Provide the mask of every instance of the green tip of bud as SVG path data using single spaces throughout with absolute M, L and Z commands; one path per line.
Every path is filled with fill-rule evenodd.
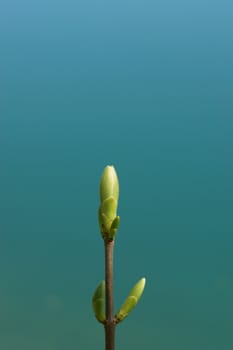
M 119 183 L 117 174 L 115 170 L 114 166 L 109 166 L 109 165 L 105 167 L 102 175 L 100 183 L 100 196 L 99 219 L 99 223 L 101 232 L 104 237 L 113 238 L 116 234 L 119 223 L 119 217 L 117 216 L 117 212 L 119 193 Z
M 106 199 L 110 198 L 108 197 L 113 197 L 116 201 L 117 203 L 119 196 L 119 183 L 116 171 L 115 170 L 114 166 L 109 166 L 109 165 L 105 167 L 105 168 L 102 175 L 100 185 L 100 197 L 101 203 Z
M 102 323 L 105 321 L 105 282 L 103 279 L 97 287 L 93 295 L 92 300 L 92 305 L 95 316 L 98 321 Z
M 141 297 L 143 293 L 145 287 L 146 279 L 144 278 L 142 278 L 132 289 L 129 294 L 127 298 L 117 313 L 115 317 L 116 317 L 117 323 L 118 323 L 124 320 L 129 314 L 136 305 Z

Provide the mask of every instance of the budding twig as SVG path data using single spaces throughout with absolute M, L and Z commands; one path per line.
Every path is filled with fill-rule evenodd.
M 128 297 L 120 308 L 116 315 L 114 315 L 114 305 L 113 282 L 113 258 L 115 237 L 120 223 L 120 218 L 117 214 L 118 201 L 119 195 L 119 184 L 116 172 L 113 166 L 106 166 L 102 175 L 100 185 L 100 205 L 98 214 L 100 230 L 104 241 L 105 255 L 105 280 L 100 283 L 96 289 L 93 296 L 92 302 L 94 313 L 98 321 L 104 325 L 105 333 L 105 350 L 114 350 L 115 344 L 115 329 L 117 324 L 125 319 L 137 303 L 139 300 L 143 292 L 145 284 L 145 278 L 142 278 L 133 288 L 130 292 Z

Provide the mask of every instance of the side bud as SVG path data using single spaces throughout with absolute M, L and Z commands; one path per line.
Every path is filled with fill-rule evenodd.
M 113 166 L 106 166 L 103 172 L 100 183 L 100 201 L 99 214 L 98 212 L 100 230 L 104 239 L 107 235 L 107 237 L 113 239 L 115 236 L 119 225 L 120 219 L 117 215 L 117 211 L 119 194 L 119 183 L 118 179 L 117 174 Z
M 93 295 L 92 301 L 92 305 L 95 316 L 98 321 L 102 323 L 105 321 L 105 310 L 104 312 L 105 306 L 105 282 L 103 279 L 97 287 Z
M 146 279 L 144 278 L 142 278 L 133 288 L 130 292 L 127 298 L 117 313 L 115 317 L 116 318 L 116 322 L 118 323 L 124 320 L 136 305 L 141 297 L 143 293 L 145 285 Z

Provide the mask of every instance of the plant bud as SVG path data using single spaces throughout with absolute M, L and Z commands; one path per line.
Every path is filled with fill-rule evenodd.
M 95 316 L 99 322 L 103 323 L 105 320 L 105 310 L 104 312 L 105 306 L 105 282 L 103 279 L 97 287 L 93 295 L 92 302 L 93 309 Z
M 112 197 L 117 201 L 118 201 L 119 195 L 119 183 L 117 175 L 114 166 L 106 166 L 104 170 L 101 178 L 100 187 L 100 197 L 101 203 L 106 199 L 110 197 Z
M 124 320 L 132 310 L 138 302 L 143 293 L 145 285 L 146 279 L 144 278 L 142 278 L 133 288 L 130 292 L 127 298 L 117 313 L 115 317 L 116 317 L 117 323 L 118 323 Z
M 119 194 L 119 184 L 117 175 L 115 170 L 113 166 L 106 166 L 104 170 L 101 178 L 100 187 L 100 196 L 99 219 L 100 230 L 103 236 L 109 238 L 113 239 L 115 236 L 119 225 L 120 219 L 117 215 L 117 211 Z

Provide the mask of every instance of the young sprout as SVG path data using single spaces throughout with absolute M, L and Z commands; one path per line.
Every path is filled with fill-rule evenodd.
M 105 254 L 105 280 L 101 281 L 94 292 L 92 300 L 92 305 L 95 316 L 98 321 L 104 325 L 105 333 L 105 350 L 114 350 L 115 342 L 115 329 L 117 324 L 126 318 L 138 302 L 143 293 L 146 281 L 145 278 L 140 279 L 137 284 L 133 287 L 128 296 L 116 315 L 114 315 L 113 284 L 113 255 L 115 239 L 119 226 L 120 218 L 117 214 L 119 195 L 119 183 L 117 174 L 115 170 L 114 166 L 106 166 L 103 172 L 100 183 L 100 204 L 98 214 L 99 225 L 101 234 L 104 242 Z

